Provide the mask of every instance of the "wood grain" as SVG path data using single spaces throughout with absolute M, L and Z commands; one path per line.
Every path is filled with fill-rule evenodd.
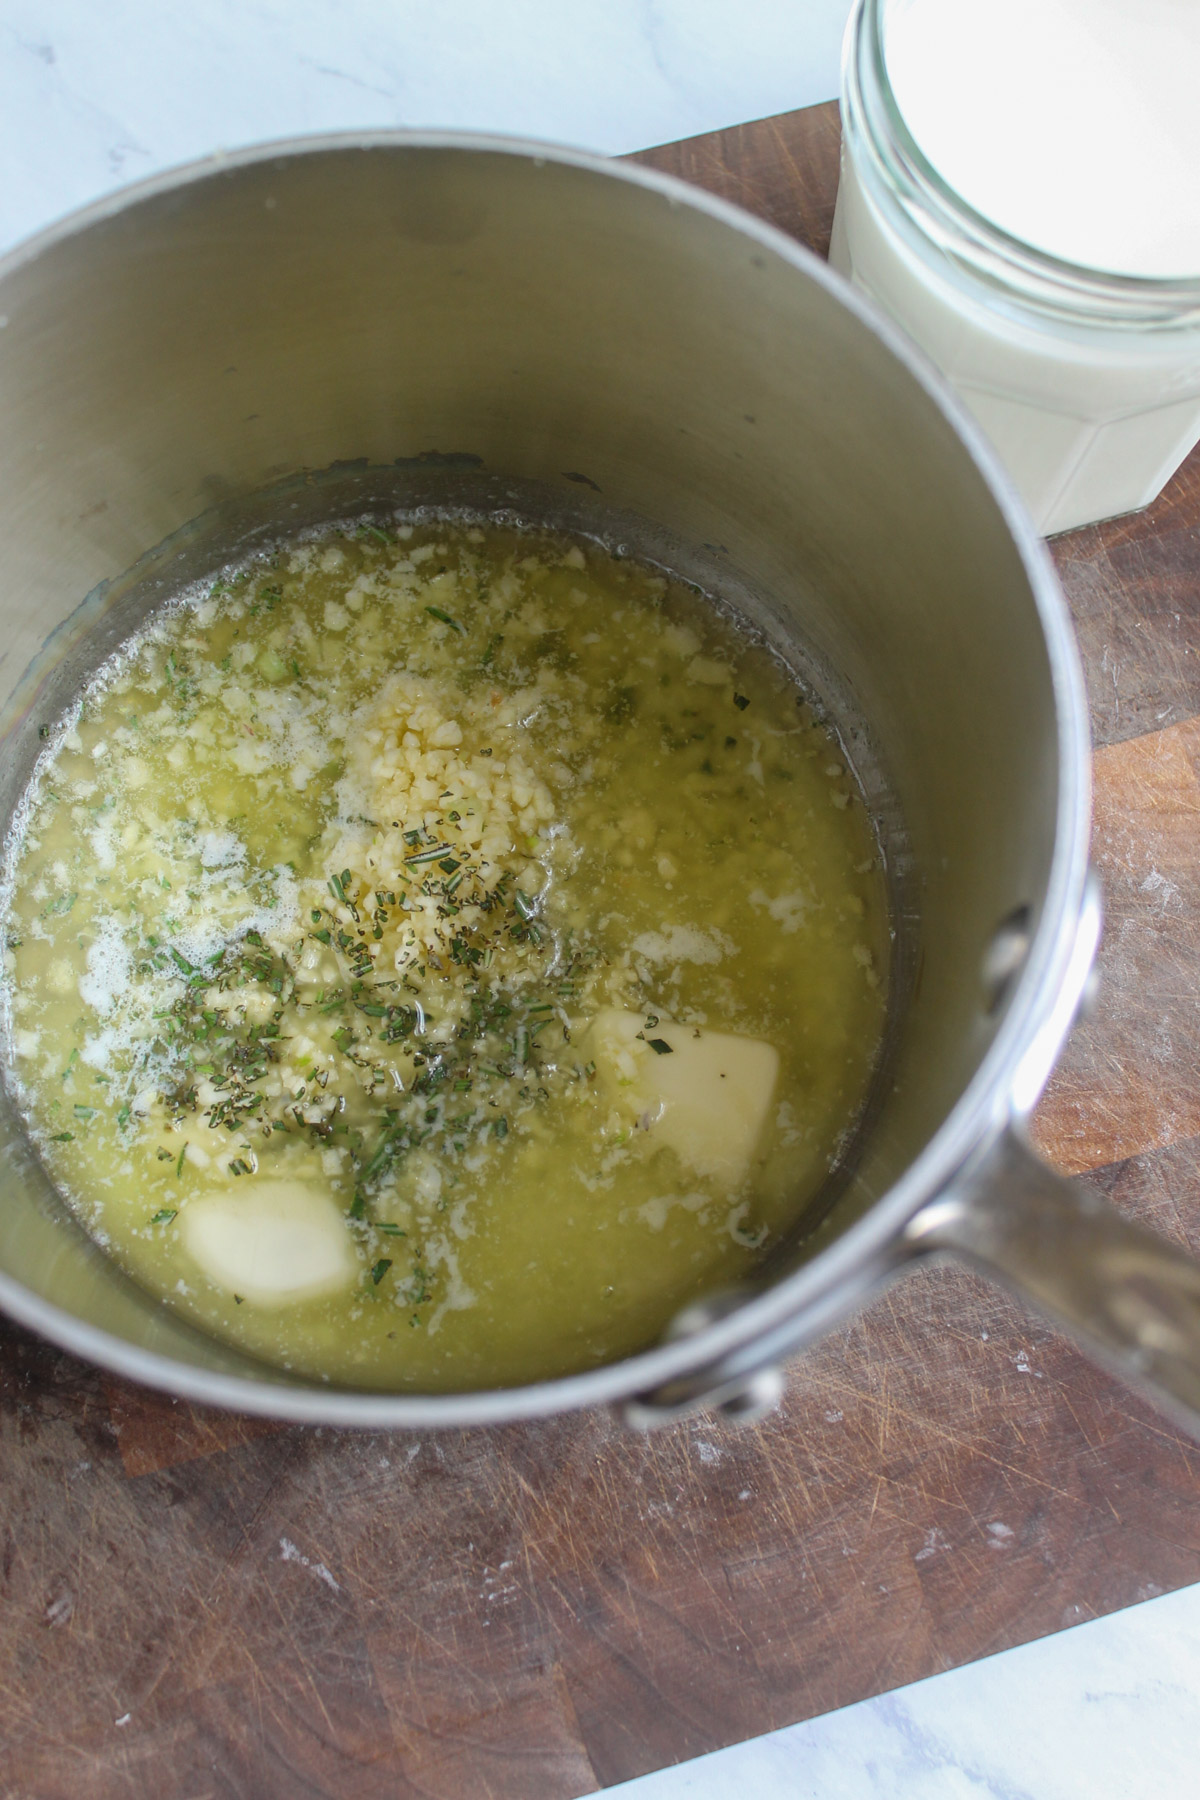
M 1094 1016 L 1077 1030 L 1039 1111 L 1036 1134 L 1043 1151 L 1063 1168 L 1077 1174 L 1200 1133 L 1200 958 L 1196 949 L 1200 914 L 1200 720 L 1194 720 L 1098 749 L 1094 764 L 1093 859 L 1104 882 L 1106 921 L 1100 964 L 1102 984 Z
M 111 1380 L 8 1325 L 0 1329 L 0 1792 L 9 1800 L 383 1800 L 567 1800 L 661 1765 L 854 1700 L 1200 1578 L 1199 1451 L 1003 1293 L 956 1269 L 925 1269 L 894 1286 L 864 1315 L 794 1365 L 783 1412 L 752 1432 L 695 1420 L 640 1441 L 603 1415 L 434 1438 L 304 1431 L 206 1413 Z M 1077 1035 L 1039 1117 L 1043 1143 L 1069 1168 L 1088 1169 L 1118 1204 L 1200 1249 L 1200 876 L 1198 872 L 1200 461 L 1194 459 L 1151 512 L 1070 535 L 1052 546 L 1081 632 L 1098 742 L 1096 851 L 1110 894 L 1104 999 Z M 837 110 L 818 108 L 648 153 L 645 160 L 751 206 L 820 250 L 827 240 L 836 175 Z
M 248 1416 L 234 1415 L 197 1407 L 168 1395 L 109 1378 L 105 1384 L 113 1428 L 126 1475 L 137 1476 L 229 1449 L 253 1438 L 278 1432 L 282 1427 L 275 1422 Z
M 82 1767 L 96 1796 L 151 1794 L 164 1762 L 196 1779 L 176 1791 L 264 1796 L 393 1794 L 570 1796 L 1049 1631 L 1200 1575 L 1200 1521 L 1193 1503 L 1200 1456 L 1003 1295 L 957 1270 L 933 1270 L 911 1278 L 796 1368 L 785 1412 L 754 1433 L 697 1421 L 646 1441 L 629 1438 L 606 1416 L 432 1439 L 286 1431 L 129 1478 L 99 1375 L 30 1340 L 6 1340 L 0 1456 L 6 1499 L 0 1674 L 6 1770 L 21 1796 L 72 1796 Z M 1127 1180 L 1168 1182 L 1152 1165 Z
M 826 258 L 832 226 L 841 138 L 837 102 L 828 103 L 649 150 L 630 159 L 704 188 L 757 214 Z
M 1051 548 L 1073 615 L 1088 684 L 1094 739 L 1102 746 L 1190 719 L 1200 706 L 1200 452 L 1192 453 L 1158 501 L 1148 510 L 1070 533 L 1052 541 Z

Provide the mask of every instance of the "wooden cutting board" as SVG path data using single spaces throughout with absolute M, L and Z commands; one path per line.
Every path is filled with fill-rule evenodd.
M 11 1800 L 294 1800 L 298 1797 L 562 1800 L 892 1687 L 1200 1579 L 1200 1450 L 1002 1293 L 959 1270 L 917 1272 L 794 1367 L 783 1412 L 746 1432 L 701 1419 L 641 1441 L 603 1415 L 438 1437 L 317 1432 L 202 1412 L 113 1380 L 7 1325 L 0 1330 L 0 1791 Z M 1089 1174 L 1118 1204 L 1200 1249 L 1200 458 L 1194 458 L 1151 512 L 1063 537 L 1054 548 L 1084 648 L 1098 751 L 1095 853 L 1109 893 L 1103 1000 L 1074 1041 L 1038 1119 L 1042 1145 L 1062 1166 Z M 823 252 L 833 210 L 839 125 L 830 105 L 652 151 L 642 159 L 744 203 Z

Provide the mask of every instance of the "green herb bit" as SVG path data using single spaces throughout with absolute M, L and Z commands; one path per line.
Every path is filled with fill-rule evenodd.
M 183 1170 L 188 1145 L 186 1141 L 181 1149 L 176 1164 L 175 1174 L 177 1179 L 181 1177 Z
M 381 1233 L 390 1237 L 405 1238 L 408 1234 L 392 1221 L 378 1221 L 375 1228 Z
M 157 1150 L 157 1159 L 160 1161 L 173 1161 L 174 1159 L 172 1151 L 161 1146 Z
M 366 1216 L 366 1200 L 362 1190 L 357 1190 L 348 1209 L 348 1216 L 355 1220 L 364 1220 Z
M 427 605 L 425 610 L 428 614 L 461 634 L 465 634 L 465 627 L 458 621 L 441 609 L 432 605 Z
M 392 1259 L 381 1257 L 372 1267 L 370 1273 L 373 1284 L 377 1287 L 387 1272 L 392 1266 Z
M 647 1041 L 649 1046 L 658 1055 L 664 1055 L 673 1053 L 671 1045 L 665 1040 L 661 1038 L 652 1038 Z
M 85 1122 L 89 1121 L 96 1116 L 96 1109 L 86 1105 L 80 1104 L 76 1104 L 73 1109 L 75 1117 Z
M 502 1139 L 506 1137 L 508 1133 L 508 1122 L 506 1116 L 502 1116 L 493 1122 L 492 1128 L 494 1136 L 498 1139 Z
M 750 702 L 748 698 L 742 695 L 734 693 L 733 702 L 738 709 L 743 711 L 748 708 Z
M 44 918 L 63 916 L 71 911 L 77 899 L 77 893 L 73 891 L 65 895 L 60 895 L 46 904 L 41 910 L 40 917 Z
M 74 1134 L 69 1131 L 64 1131 L 53 1135 L 50 1139 L 51 1142 L 69 1142 L 74 1141 Z
M 153 1225 L 166 1224 L 171 1222 L 177 1215 L 178 1209 L 165 1207 L 154 1213 L 149 1222 Z

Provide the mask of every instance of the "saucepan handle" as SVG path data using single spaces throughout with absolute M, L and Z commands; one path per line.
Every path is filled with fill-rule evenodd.
M 1059 1175 L 1035 1154 L 1015 1124 L 985 1151 L 948 1193 L 929 1203 L 909 1222 L 906 1246 L 915 1253 L 945 1251 L 961 1256 L 1015 1290 L 1178 1420 L 1193 1435 L 1200 1438 L 1200 1264 L 1150 1230 L 1127 1220 L 1089 1187 Z

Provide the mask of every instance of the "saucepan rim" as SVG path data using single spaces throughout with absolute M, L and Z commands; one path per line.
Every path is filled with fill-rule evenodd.
M 897 1182 L 818 1255 L 700 1333 L 576 1375 L 515 1387 L 442 1394 L 377 1392 L 209 1371 L 137 1345 L 80 1319 L 0 1271 L 0 1309 L 62 1348 L 120 1375 L 200 1403 L 302 1423 L 371 1428 L 434 1428 L 503 1423 L 613 1402 L 676 1381 L 789 1327 L 796 1338 L 816 1335 L 846 1313 L 903 1260 L 903 1230 L 923 1204 L 947 1188 L 963 1165 L 1004 1126 L 1018 1094 L 1035 1092 L 1047 1075 L 1070 1021 L 1061 1014 L 1085 894 L 1090 818 L 1090 740 L 1086 694 L 1070 618 L 1048 553 L 1003 467 L 971 416 L 923 354 L 868 300 L 805 246 L 734 204 L 653 169 L 537 140 L 449 131 L 374 130 L 293 137 L 214 154 L 139 181 L 73 212 L 0 257 L 0 296 L 6 279 L 59 244 L 161 195 L 176 194 L 246 167 L 346 151 L 434 150 L 508 156 L 538 165 L 567 167 L 656 193 L 675 206 L 698 210 L 818 283 L 881 340 L 953 427 L 998 506 L 1029 582 L 1049 661 L 1057 731 L 1058 786 L 1052 862 L 1030 948 L 1000 1025 L 972 1080 L 931 1138 Z

